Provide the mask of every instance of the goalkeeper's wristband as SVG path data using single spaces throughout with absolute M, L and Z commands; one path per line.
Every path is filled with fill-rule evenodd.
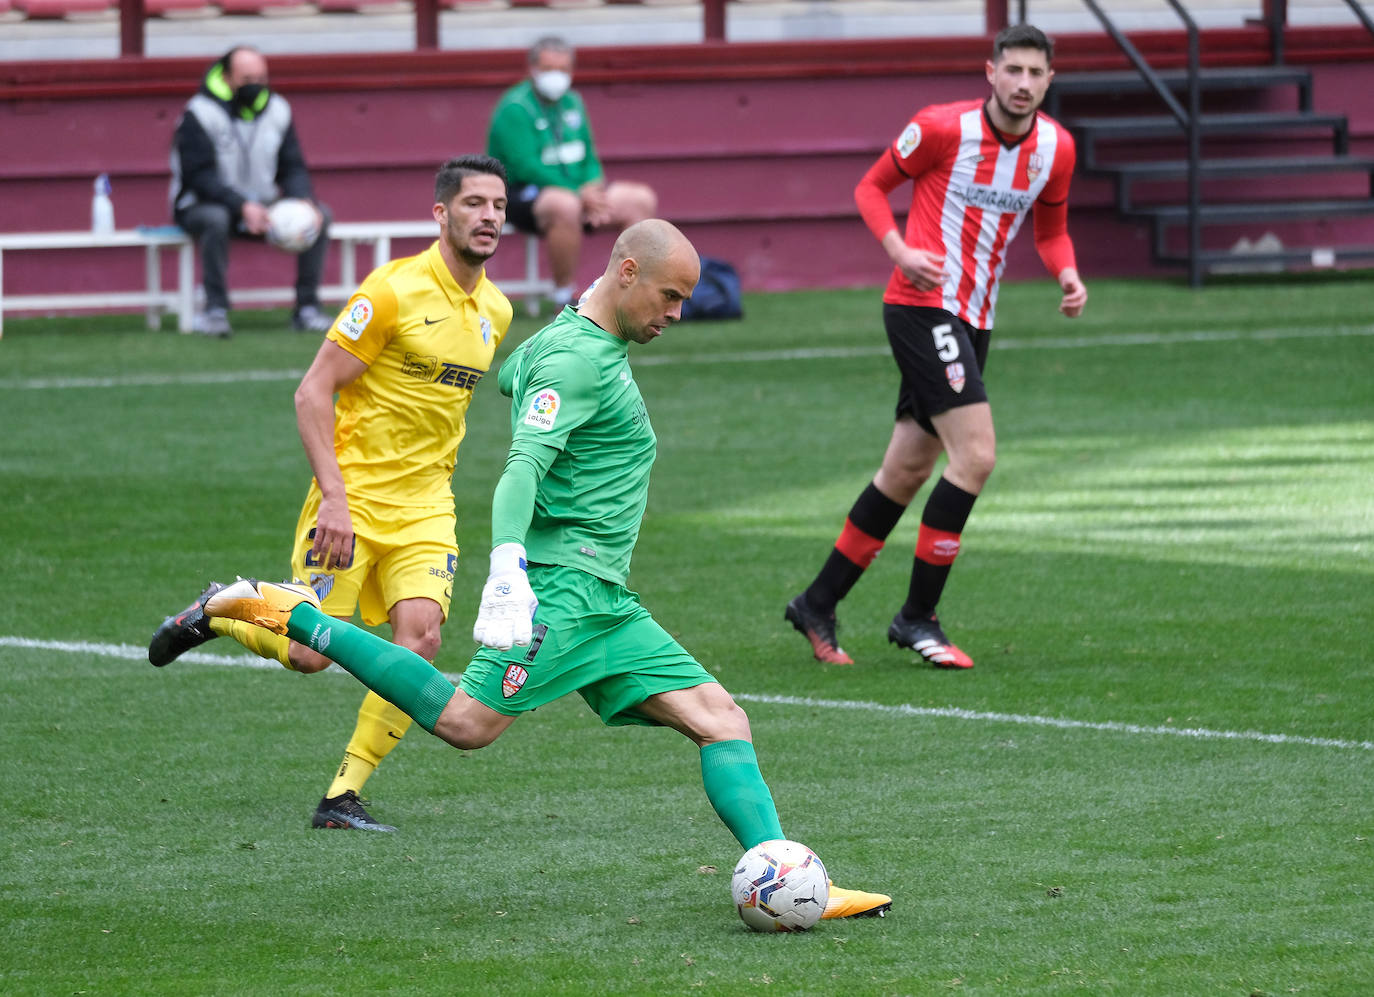
M 527 572 L 526 550 L 522 544 L 511 542 L 507 542 L 499 545 L 491 551 L 490 558 L 489 577 L 516 571 Z

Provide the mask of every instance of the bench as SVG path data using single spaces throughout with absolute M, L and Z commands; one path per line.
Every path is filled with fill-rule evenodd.
M 182 230 L 172 226 L 100 233 L 88 231 L 18 233 L 0 233 L 0 336 L 3 332 L 3 310 L 37 310 L 70 308 L 145 307 L 149 328 L 158 329 L 163 311 L 175 311 L 184 332 L 189 330 L 192 316 L 193 293 L 195 289 L 193 243 Z M 143 247 L 145 283 L 143 290 L 126 292 L 81 292 L 13 295 L 5 296 L 3 290 L 3 259 L 5 251 L 120 248 Z M 177 287 L 165 290 L 161 286 L 161 253 L 164 248 L 177 248 Z
M 196 303 L 195 256 L 194 242 L 177 226 L 160 226 L 101 233 L 87 231 L 0 233 L 0 337 L 5 310 L 31 311 L 52 309 L 133 307 L 145 309 L 149 329 L 159 329 L 164 312 L 176 314 L 179 332 L 191 332 Z M 124 292 L 70 292 L 42 294 L 5 295 L 3 289 L 3 263 L 5 251 L 144 248 L 144 289 Z M 321 286 L 320 295 L 324 301 L 344 301 L 354 292 L 361 277 L 358 265 L 358 246 L 372 245 L 372 268 L 390 260 L 392 239 L 435 239 L 437 224 L 430 220 L 393 222 L 336 222 L 330 226 L 329 237 L 339 244 L 340 283 Z M 522 277 L 500 280 L 497 285 L 510 298 L 525 298 L 530 314 L 537 314 L 538 298 L 552 291 L 552 281 L 539 275 L 539 240 L 534 236 L 522 233 L 524 254 Z M 293 287 L 239 287 L 231 290 L 235 299 L 269 303 L 294 301 Z M 161 253 L 168 248 L 177 250 L 175 287 L 162 288 Z M 509 224 L 502 232 L 506 237 L 517 233 Z

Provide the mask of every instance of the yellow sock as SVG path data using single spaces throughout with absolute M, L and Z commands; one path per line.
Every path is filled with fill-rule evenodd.
M 269 660 L 277 660 L 286 668 L 294 670 L 289 659 L 290 638 L 276 634 L 266 629 L 241 621 L 217 617 L 211 617 L 210 622 L 210 629 L 220 635 L 230 637 L 255 654 Z
M 350 790 L 360 795 L 362 787 L 383 759 L 402 738 L 412 722 L 409 716 L 375 693 L 369 692 L 360 707 L 356 727 L 337 773 L 326 794 L 329 799 Z

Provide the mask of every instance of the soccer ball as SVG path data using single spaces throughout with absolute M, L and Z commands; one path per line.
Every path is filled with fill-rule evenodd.
M 829 894 L 829 879 L 821 860 L 810 848 L 796 841 L 779 839 L 764 842 L 748 850 L 737 863 L 732 880 L 732 895 L 741 919 L 752 930 L 764 932 L 786 932 L 807 930 L 819 921 L 825 909 Z
M 295 198 L 285 198 L 274 202 L 268 209 L 269 225 L 266 239 L 273 245 L 290 253 L 300 253 L 314 245 L 320 235 L 321 219 L 318 210 L 307 200 Z

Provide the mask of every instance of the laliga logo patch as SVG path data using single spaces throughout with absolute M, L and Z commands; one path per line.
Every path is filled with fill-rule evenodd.
M 356 300 L 350 308 L 346 317 L 339 321 L 338 326 L 340 331 L 354 341 L 358 340 L 373 317 L 374 307 L 368 298 L 363 297 Z
M 483 316 L 479 316 L 479 326 L 484 344 L 490 344 L 492 335 L 492 326 L 490 320 Z
M 907 158 L 919 146 L 922 136 L 921 127 L 913 121 L 903 131 L 895 144 L 900 158 Z
M 545 431 L 553 429 L 561 404 L 561 400 L 557 391 L 553 389 L 546 389 L 535 395 L 524 420 L 525 424 Z
M 966 378 L 964 365 L 960 362 L 955 362 L 947 365 L 946 370 L 946 377 L 951 387 L 956 393 L 961 392 L 965 384 Z
M 1029 182 L 1034 182 L 1044 168 L 1044 161 L 1042 156 L 1038 153 L 1031 153 L 1028 159 L 1026 173 Z
M 508 699 L 518 693 L 528 679 L 528 671 L 520 665 L 510 664 L 507 669 L 502 680 L 503 697 Z

